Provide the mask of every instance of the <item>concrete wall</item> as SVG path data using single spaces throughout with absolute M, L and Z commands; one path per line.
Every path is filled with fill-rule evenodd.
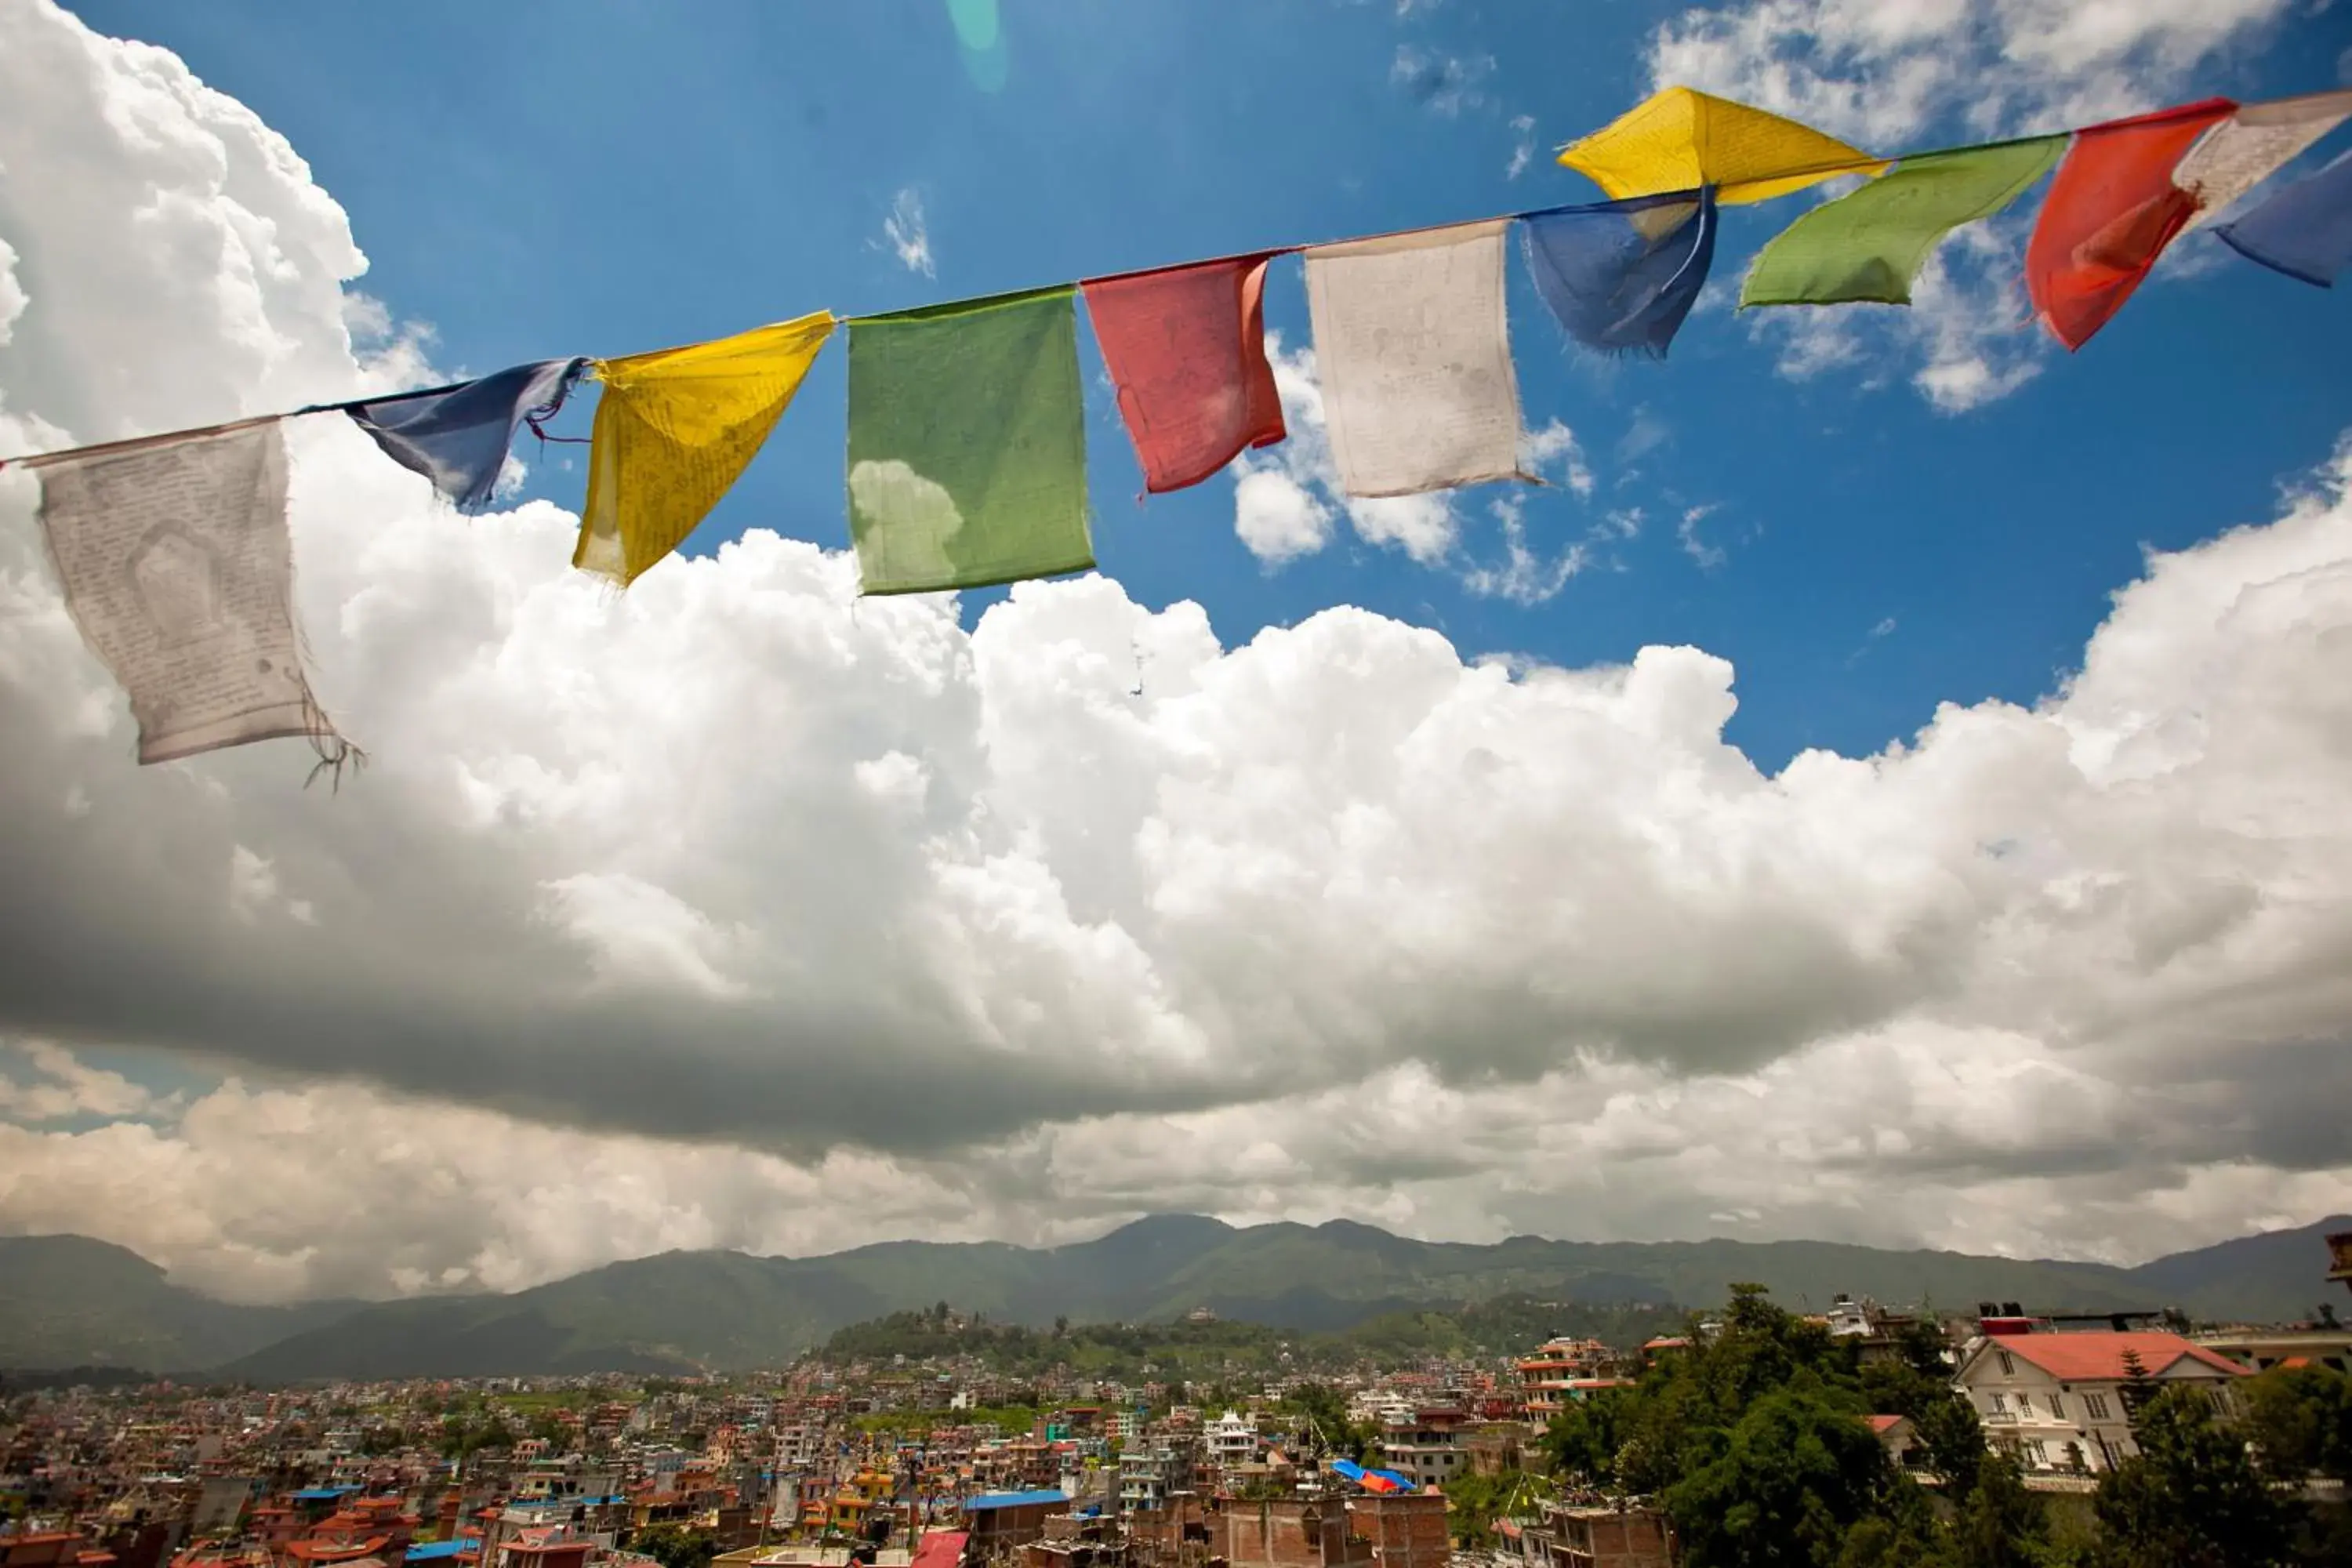
M 1228 1501 L 1209 1520 L 1210 1553 L 1223 1557 L 1235 1568 L 1340 1568 L 1344 1564 L 1370 1563 L 1369 1544 L 1352 1536 L 1349 1510 L 1339 1499 L 1315 1502 L 1286 1500 Z
M 1348 1509 L 1354 1521 L 1354 1532 L 1369 1539 L 1377 1568 L 1450 1568 L 1452 1554 L 1445 1499 L 1438 1494 L 1410 1493 L 1364 1496 L 1349 1500 Z

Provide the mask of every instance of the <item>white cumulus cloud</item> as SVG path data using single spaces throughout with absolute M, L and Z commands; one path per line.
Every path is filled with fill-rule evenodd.
M 857 600 L 854 561 L 765 527 L 612 595 L 567 567 L 575 518 L 542 502 L 461 520 L 338 418 L 292 429 L 298 586 L 325 704 L 375 759 L 341 795 L 303 790 L 300 749 L 270 744 L 140 770 L 122 700 L 64 616 L 39 542 L 31 475 L 0 472 L 0 1230 L 81 1230 L 132 1245 L 195 1282 L 261 1296 L 513 1285 L 665 1246 L 810 1251 L 895 1234 L 1065 1240 L 1149 1209 L 1374 1220 L 1431 1236 L 1787 1234 L 2127 1258 L 2341 1206 L 2352 1196 L 2352 447 L 2327 461 L 2271 516 L 2146 561 L 2061 687 L 2035 704 L 1952 703 L 1874 755 L 1808 752 L 1771 771 L 1732 744 L 1733 667 L 1688 646 L 1581 669 L 1470 658 L 1436 632 L 1348 606 L 1228 639 L 1194 604 L 1153 605 L 1104 578 L 1019 586 L 967 629 L 943 597 Z M 45 0 L 0 8 L 1 441 L 105 437 L 351 393 L 385 372 L 352 345 L 346 284 L 363 265 L 341 213 L 285 143 L 162 51 L 99 39 Z M 1236 465 L 1275 541 L 1337 529 L 1460 562 L 1459 534 L 1349 507 L 1310 456 L 1319 409 L 1304 351 L 1279 356 L 1294 441 Z M 198 1087 L 160 1099 L 121 1064 L 141 1054 Z M 1530 597 L 1561 564 L 1520 536 Z M 1572 477 L 1572 436 L 1537 433 Z
M 2057 132 L 2156 107 L 2198 87 L 2198 75 L 2273 35 L 2297 13 L 2292 0 L 1733 0 L 1684 10 L 1655 26 L 1646 54 L 1654 85 L 1687 85 L 1786 114 L 1885 154 L 1980 137 Z M 2030 196 L 2010 218 L 1961 228 L 1927 266 L 1908 310 L 1759 310 L 1753 330 L 1779 341 L 1782 373 L 1802 378 L 1832 370 L 1858 371 L 1872 384 L 1889 383 L 1888 365 L 1908 365 L 1905 377 L 1939 413 L 1960 414 L 2011 394 L 2038 374 L 2052 349 L 2029 317 L 2021 279 L 2022 245 L 2035 203 Z

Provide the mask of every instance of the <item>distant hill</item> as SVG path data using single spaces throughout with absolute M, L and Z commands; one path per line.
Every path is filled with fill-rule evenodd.
M 2326 1235 L 2352 1229 L 2352 1215 L 2337 1215 L 2304 1227 L 2256 1234 L 2191 1251 L 2165 1256 L 2127 1272 L 2135 1285 L 2166 1301 L 2196 1302 L 2195 1312 L 2214 1319 L 2261 1322 L 2309 1317 L 2320 1303 L 2336 1296 L 2340 1288 L 2325 1279 Z
M 0 1238 L 0 1368 L 39 1370 L 105 1365 L 173 1373 L 213 1366 L 367 1307 L 359 1301 L 319 1301 L 292 1306 L 255 1307 L 227 1303 L 169 1283 L 163 1270 L 128 1249 L 85 1237 L 63 1235 Z
M 2033 1310 L 2100 1311 L 2178 1305 L 2200 1319 L 2272 1321 L 2303 1317 L 2325 1296 L 2326 1231 L 2352 1226 L 2346 1217 L 2162 1258 L 2134 1269 L 1808 1242 L 1570 1243 L 1521 1236 L 1491 1245 L 1423 1242 L 1352 1222 L 1234 1227 L 1211 1218 L 1147 1217 L 1092 1241 L 1044 1250 L 997 1244 L 886 1243 L 803 1260 L 719 1251 L 676 1252 L 619 1263 L 514 1294 L 268 1308 L 232 1307 L 170 1285 L 155 1268 L 121 1248 L 75 1237 L 0 1240 L 0 1367 L 43 1368 L 101 1363 L 179 1373 L 203 1368 L 262 1383 L 326 1378 L 745 1368 L 785 1363 L 842 1328 L 940 1301 L 1018 1323 L 1163 1321 L 1204 1305 L 1222 1316 L 1306 1332 L 1336 1333 L 1379 1318 L 1514 1297 L 1565 1302 L 1716 1304 L 1736 1279 L 1761 1282 L 1788 1306 L 1822 1308 L 1836 1291 L 1963 1310 L 1979 1300 L 2017 1300 Z
M 1226 1385 L 1286 1371 L 1327 1375 L 1366 1365 L 1394 1366 L 1438 1356 L 1499 1355 L 1525 1350 L 1558 1334 L 1596 1338 L 1621 1350 L 1633 1350 L 1656 1334 L 1679 1331 L 1685 1320 L 1681 1310 L 1662 1305 L 1559 1302 L 1514 1294 L 1450 1309 L 1404 1307 L 1333 1331 L 1224 1318 L 1144 1324 L 1078 1323 L 1050 1329 L 913 1309 L 839 1329 L 815 1353 L 831 1365 L 965 1356 L 1005 1377 L 1029 1381 L 1064 1364 L 1085 1376 L 1130 1382 L 1155 1376 Z

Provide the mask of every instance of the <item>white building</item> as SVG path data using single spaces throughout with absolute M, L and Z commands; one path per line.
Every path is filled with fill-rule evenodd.
M 2126 1352 L 2135 1353 L 2152 1387 L 2160 1390 L 2182 1382 L 2202 1387 L 2221 1415 L 2237 1414 L 2234 1382 L 2251 1373 L 2211 1351 L 2169 1332 L 2098 1331 L 1986 1336 L 1972 1342 L 1962 1354 L 1953 1386 L 1974 1405 L 1994 1446 L 2012 1452 L 2029 1471 L 2103 1471 L 2136 1453 L 2121 1391 L 2129 1377 Z
M 1155 1510 L 1165 1508 L 1171 1494 L 1193 1489 L 1192 1451 L 1190 1445 L 1180 1441 L 1122 1452 L 1119 1463 L 1119 1500 L 1121 1511 Z
M 833 1452 L 822 1423 L 803 1422 L 779 1426 L 775 1431 L 776 1445 L 775 1458 L 779 1466 L 790 1469 L 812 1468 Z
M 1444 1486 L 1469 1469 L 1469 1454 L 1457 1444 L 1455 1431 L 1449 1426 L 1409 1422 L 1385 1425 L 1380 1443 L 1381 1467 L 1404 1475 L 1419 1487 Z
M 1254 1422 L 1230 1408 L 1224 1415 L 1208 1424 L 1204 1433 L 1204 1447 L 1211 1461 L 1220 1467 L 1229 1468 L 1255 1462 L 1259 1452 L 1259 1439 Z

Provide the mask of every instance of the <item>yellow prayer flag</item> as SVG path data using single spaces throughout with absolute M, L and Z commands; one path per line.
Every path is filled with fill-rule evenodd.
M 573 565 L 627 584 L 680 544 L 741 474 L 789 404 L 836 322 L 829 312 L 823 311 L 705 343 L 593 363 L 591 373 L 604 384 L 593 421 L 590 477 Z
M 1839 174 L 1859 173 L 1875 175 L 1889 167 L 1889 161 L 1878 159 L 1802 124 L 1758 109 L 1679 86 L 1661 90 L 1601 130 L 1570 145 L 1559 154 L 1559 163 L 1591 177 L 1614 200 L 1715 186 L 1720 203 L 1750 203 L 1791 192 Z

